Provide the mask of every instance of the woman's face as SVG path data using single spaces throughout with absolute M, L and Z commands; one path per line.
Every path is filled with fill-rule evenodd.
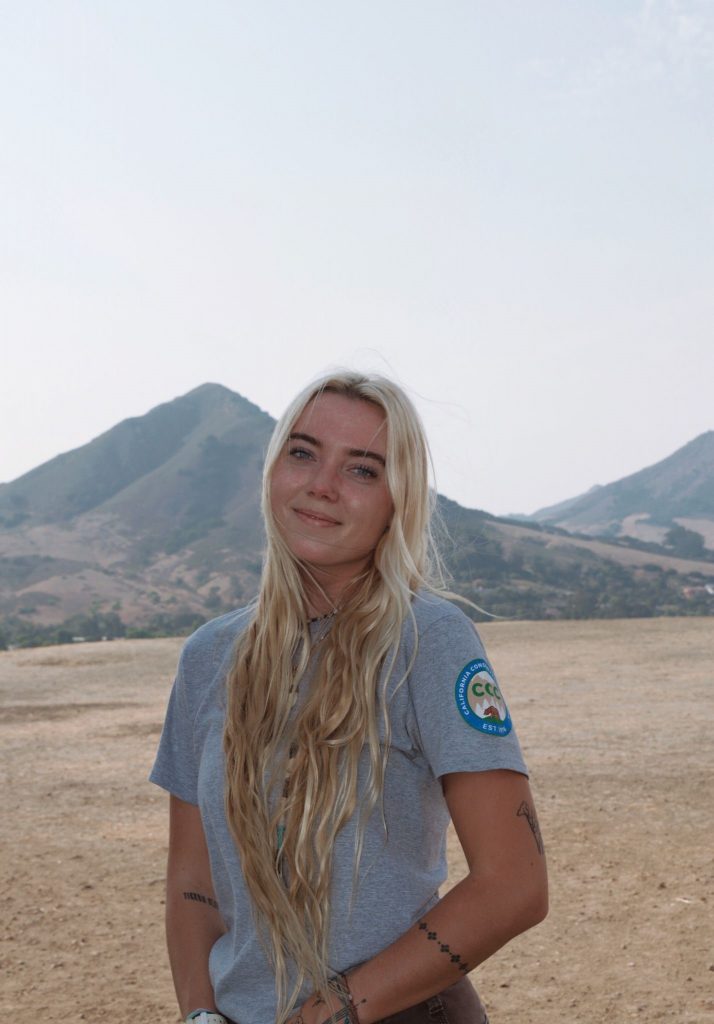
M 331 597 L 336 600 L 346 584 L 364 569 L 392 517 L 393 503 L 387 486 L 385 469 L 387 429 L 384 413 L 373 403 L 324 391 L 309 402 L 293 427 L 285 447 L 275 463 L 271 476 L 270 497 L 273 516 L 293 556 L 308 564 L 314 576 Z

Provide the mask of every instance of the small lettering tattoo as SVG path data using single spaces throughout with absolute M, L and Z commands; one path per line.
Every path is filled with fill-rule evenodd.
M 538 851 L 542 856 L 544 853 L 544 845 L 538 821 L 535 812 L 526 801 L 523 801 L 517 811 L 517 816 L 525 817 L 534 837 Z
M 218 909 L 218 904 L 216 900 L 196 892 L 184 892 L 183 897 L 184 899 L 203 903 L 208 905 L 215 909 Z
M 426 920 L 421 920 L 418 924 L 418 930 L 426 932 L 426 939 L 438 943 L 440 952 L 448 955 L 451 963 L 458 966 L 458 970 L 464 974 L 468 973 L 470 969 L 469 966 L 458 953 L 453 952 L 450 946 L 439 939 L 436 932 L 430 928 Z

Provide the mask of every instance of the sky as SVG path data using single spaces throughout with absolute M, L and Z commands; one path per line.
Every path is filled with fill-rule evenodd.
M 714 6 L 707 0 L 517 0 L 503 5 L 481 0 L 364 0 L 360 2 L 261 0 L 29 0 L 3 6 L 0 68 L 0 481 L 10 481 L 41 463 L 207 381 L 221 382 L 277 417 L 296 391 L 324 369 L 342 366 L 388 374 L 408 388 L 426 422 L 439 491 L 463 504 L 499 514 L 527 513 L 637 471 L 714 427 L 714 244 Z

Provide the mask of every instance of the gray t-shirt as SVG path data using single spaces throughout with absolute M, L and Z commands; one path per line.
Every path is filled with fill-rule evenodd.
M 395 668 L 387 687 L 390 711 L 391 741 L 384 786 L 385 829 L 378 809 L 367 823 L 356 891 L 352 893 L 356 816 L 339 833 L 333 849 L 330 967 L 342 973 L 377 954 L 401 935 L 438 900 L 438 887 L 446 880 L 446 830 L 450 819 L 438 777 L 450 772 L 507 769 L 527 773 L 507 707 L 474 626 L 453 604 L 432 595 L 420 595 L 412 602 L 418 630 L 418 654 L 406 681 L 398 687 L 415 646 L 412 623 L 405 623 Z M 183 800 L 199 806 L 206 837 L 215 892 L 227 931 L 210 950 L 209 969 L 218 1008 L 226 1015 L 241 1024 L 274 1024 L 276 1009 L 274 978 L 253 920 L 250 899 L 242 877 L 240 861 L 225 818 L 223 739 L 226 676 L 231 664 L 235 640 L 250 620 L 250 610 L 242 609 L 208 622 L 187 640 L 182 651 L 151 780 Z M 361 778 L 365 781 L 366 751 Z

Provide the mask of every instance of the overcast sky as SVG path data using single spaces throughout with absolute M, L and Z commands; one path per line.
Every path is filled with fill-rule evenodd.
M 222 382 L 276 416 L 298 388 L 328 366 L 345 365 L 392 374 L 411 390 L 428 425 L 440 491 L 464 504 L 498 513 L 531 511 L 651 465 L 713 425 L 714 5 L 708 0 L 519 0 L 501 4 L 483 0 L 367 0 L 349 4 L 325 0 L 202 0 L 25 0 L 3 4 L 0 37 L 0 253 L 3 352 L 0 373 L 0 480 L 5 481 L 207 381 Z

